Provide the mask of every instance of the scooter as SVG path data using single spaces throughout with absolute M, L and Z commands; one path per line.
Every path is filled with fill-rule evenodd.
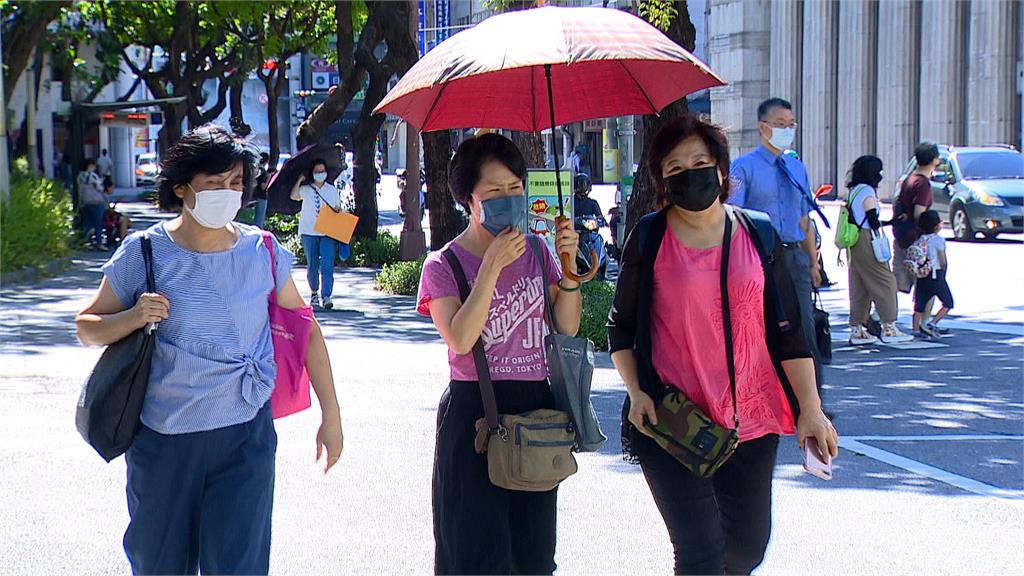
M 605 246 L 605 242 L 599 231 L 603 221 L 600 216 L 587 215 L 574 218 L 574 226 L 579 235 L 579 247 L 577 253 L 577 264 L 580 270 L 589 270 L 590 266 L 595 265 L 599 267 L 597 277 L 601 280 L 605 280 L 608 261 L 608 256 Z M 597 253 L 598 257 L 596 264 L 590 264 L 589 257 L 592 251 Z

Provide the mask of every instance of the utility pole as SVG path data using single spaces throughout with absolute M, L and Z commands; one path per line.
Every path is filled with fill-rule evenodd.
M 10 168 L 8 164 L 8 137 L 6 121 L 7 107 L 7 103 L 3 102 L 0 106 L 0 201 L 5 202 L 10 200 L 11 187 L 10 186 Z M 4 93 L 4 75 L 3 66 L 0 66 L 0 93 Z M 2 33 L 2 26 L 0 26 L 0 61 L 2 61 L 3 48 Z
M 425 235 L 422 226 L 422 215 L 420 211 L 419 194 L 421 187 L 419 163 L 419 132 L 411 123 L 406 122 L 407 137 L 406 142 L 406 190 L 403 198 L 404 210 L 406 216 L 400 238 L 400 259 L 407 261 L 415 260 L 425 253 L 426 249 Z M 419 4 L 417 0 L 408 0 L 409 30 L 413 42 L 418 48 L 419 16 Z

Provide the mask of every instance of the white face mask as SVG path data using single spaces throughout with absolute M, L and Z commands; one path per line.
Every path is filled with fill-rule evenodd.
M 242 192 L 230 189 L 214 189 L 197 192 L 189 185 L 195 194 L 195 208 L 189 208 L 185 203 L 185 208 L 194 219 L 205 228 L 216 229 L 223 228 L 234 219 L 241 207 Z
M 317 183 L 322 183 L 326 182 L 327 178 L 327 172 L 317 172 L 313 174 L 313 180 Z
M 779 150 L 786 150 L 794 143 L 796 128 L 785 128 L 771 127 L 772 133 L 769 142 L 773 147 Z

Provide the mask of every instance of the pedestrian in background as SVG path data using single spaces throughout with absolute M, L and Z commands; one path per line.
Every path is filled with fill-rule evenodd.
M 106 202 L 103 190 L 103 180 L 97 172 L 97 164 L 95 160 L 89 158 L 84 161 L 82 170 L 77 176 L 78 196 L 82 218 L 83 228 L 86 239 L 90 242 L 89 251 L 97 251 L 102 249 L 103 231 L 103 216 Z
M 127 236 L 127 232 L 131 225 L 131 219 L 117 211 L 114 203 L 107 203 L 104 207 L 103 226 L 107 250 L 111 250 L 116 249 Z M 103 181 L 104 193 L 108 198 L 114 194 L 114 185 L 112 180 L 108 175 Z
M 914 294 L 914 308 L 913 327 L 917 337 L 934 341 L 949 330 L 939 326 L 939 322 L 945 317 L 954 305 L 953 297 L 947 281 L 948 258 L 945 239 L 940 236 L 942 221 L 940 215 L 935 210 L 927 210 L 918 217 L 918 225 L 921 236 L 917 241 L 927 245 L 928 261 L 932 274 L 916 279 Z M 929 320 L 932 298 L 938 298 L 942 305 L 934 317 Z
M 254 194 L 254 219 L 253 224 L 260 228 L 264 228 L 268 203 L 267 190 L 270 176 L 269 165 L 270 157 L 268 153 L 262 152 L 260 156 L 259 170 L 256 179 Z
M 472 348 L 482 338 L 499 414 L 518 414 L 554 406 L 542 342 L 545 303 L 543 290 L 548 290 L 561 333 L 575 335 L 580 323 L 582 300 L 578 283 L 563 278 L 551 252 L 543 248 L 544 262 L 539 262 L 518 224 L 525 219 L 527 207 L 524 184 L 528 168 L 523 155 L 509 139 L 496 134 L 487 134 L 463 141 L 450 163 L 449 186 L 454 199 L 471 214 L 470 226 L 442 250 L 432 252 L 424 263 L 418 298 L 418 313 L 430 316 L 449 349 L 451 381 L 441 400 L 438 411 L 433 480 L 433 514 L 436 574 L 552 574 L 555 568 L 557 488 L 544 492 L 512 491 L 494 485 L 489 481 L 487 455 L 475 451 L 476 424 L 485 414 Z M 554 238 L 558 253 L 575 252 L 579 240 L 570 221 L 561 222 Z M 454 270 L 442 255 L 449 249 L 461 266 L 472 289 L 463 303 Z M 546 268 L 550 286 L 543 286 L 541 266 Z
M 931 176 L 942 161 L 937 145 L 933 142 L 923 141 L 917 145 L 914 152 L 916 167 L 912 173 L 902 182 L 897 199 L 893 206 L 893 256 L 895 262 L 902 263 L 906 257 L 906 249 L 915 241 L 919 234 L 917 221 L 921 214 L 930 209 L 933 203 L 933 192 L 931 188 Z M 894 271 L 897 281 L 897 287 L 899 291 L 909 294 L 914 283 L 915 279 L 903 265 L 897 265 Z
M 881 262 L 877 259 L 872 246 L 872 239 L 881 232 L 877 188 L 883 177 L 883 162 L 875 156 L 867 155 L 856 159 L 850 169 L 847 184 L 849 217 L 859 229 L 858 241 L 849 249 L 848 271 L 850 310 L 849 320 L 851 345 L 873 344 L 879 340 L 867 330 L 868 314 L 873 303 L 881 321 L 881 340 L 887 343 L 898 343 L 912 340 L 913 336 L 902 332 L 896 325 L 898 311 L 897 304 L 896 278 L 887 262 Z
M 277 374 L 268 313 L 268 298 L 274 290 L 280 306 L 293 309 L 306 306 L 289 274 L 294 257 L 274 239 L 272 260 L 260 229 L 232 222 L 252 186 L 256 168 L 256 154 L 224 128 L 206 124 L 187 133 L 164 154 L 158 194 L 161 209 L 183 211 L 177 218 L 148 228 L 157 293 L 147 293 L 141 234 L 129 236 L 102 269 L 104 277 L 94 298 L 76 318 L 79 339 L 86 345 L 108 345 L 151 323 L 159 323 L 140 428 L 126 454 L 129 523 L 123 544 L 134 574 L 268 574 L 277 440 L 269 402 Z M 314 322 L 306 365 L 323 414 L 315 440 L 317 457 L 326 446 L 328 469 L 336 463 L 342 450 L 342 428 L 327 349 L 319 326 Z
M 805 165 L 794 155 L 783 153 L 792 146 L 798 125 L 791 104 L 782 98 L 770 98 L 759 105 L 757 111 L 760 145 L 749 153 L 737 159 L 732 165 L 731 176 L 734 186 L 728 201 L 737 206 L 767 213 L 783 244 L 782 255 L 791 274 L 799 302 L 801 323 L 805 328 L 803 332 L 814 361 L 817 386 L 820 394 L 823 373 L 815 339 L 812 292 L 814 288 L 822 285 L 815 229 L 809 214 L 815 207 Z
M 98 174 L 102 177 L 112 177 L 114 167 L 112 159 L 108 156 L 108 151 L 105 147 L 101 152 L 100 156 L 97 160 L 97 166 Z
M 307 279 L 311 293 L 311 307 L 329 310 L 333 308 L 334 267 L 339 251 L 340 242 L 314 229 L 321 210 L 326 207 L 341 212 L 341 197 L 337 187 L 327 181 L 327 165 L 322 159 L 315 159 L 310 165 L 306 173 L 299 177 L 290 195 L 292 200 L 302 202 L 299 218 L 299 231 L 307 262 Z
M 817 441 L 825 461 L 837 456 L 838 434 L 823 412 L 815 384 L 814 367 L 803 331 L 814 327 L 802 323 L 784 246 L 776 239 L 771 255 L 762 253 L 762 240 L 747 213 L 725 208 L 723 203 L 730 193 L 728 143 L 722 130 L 692 116 L 683 116 L 664 127 L 653 140 L 648 167 L 662 210 L 643 219 L 626 242 L 608 327 L 611 357 L 629 393 L 623 412 L 623 450 L 628 458 L 639 463 L 669 533 L 675 555 L 674 574 L 748 574 L 762 562 L 771 533 L 772 481 L 780 435 L 796 433 L 801 448 L 810 437 Z M 645 423 L 658 424 L 657 405 L 668 386 L 681 392 L 719 425 L 732 428 L 738 415 L 739 444 L 732 456 L 709 478 L 697 476 L 651 439 Z M 720 290 L 724 242 L 730 242 L 727 287 L 733 332 L 726 336 Z M 732 341 L 735 370 L 735 396 L 731 390 L 726 338 Z M 788 319 L 778 317 L 780 309 L 796 316 Z

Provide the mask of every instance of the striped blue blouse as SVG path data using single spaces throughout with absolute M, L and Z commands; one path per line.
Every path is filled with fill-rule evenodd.
M 268 297 L 273 286 L 269 253 L 266 249 L 259 228 L 235 223 L 240 238 L 231 250 L 212 253 L 191 252 L 175 244 L 162 223 L 150 228 L 156 289 L 170 301 L 169 317 L 157 329 L 157 343 L 153 354 L 149 385 L 140 417 L 144 425 L 161 434 L 179 434 L 217 429 L 250 421 L 271 396 L 276 373 L 268 316 Z M 141 250 L 140 233 L 129 235 L 102 269 L 110 285 L 126 308 L 133 306 L 145 288 L 145 270 Z M 276 284 L 281 288 L 289 278 L 294 256 L 275 241 Z

